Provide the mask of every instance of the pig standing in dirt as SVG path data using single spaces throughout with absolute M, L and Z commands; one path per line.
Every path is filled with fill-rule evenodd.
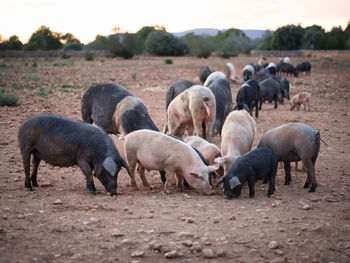
M 227 62 L 225 68 L 225 73 L 228 79 L 232 81 L 233 82 L 239 82 L 240 80 L 239 76 L 238 76 L 235 68 L 233 64 L 229 62 Z
M 225 122 L 222 130 L 221 139 L 221 151 L 222 157 L 215 158 L 215 163 L 222 165 L 224 168 L 224 174 L 226 175 L 230 168 L 233 162 L 240 156 L 246 153 L 251 149 L 256 129 L 256 125 L 254 119 L 250 116 L 248 112 L 244 110 L 238 111 L 232 111 L 228 116 Z
M 200 68 L 200 71 L 198 77 L 199 75 L 199 79 L 202 84 L 203 85 L 208 77 L 212 72 L 209 68 L 210 67 L 204 66 Z
M 169 105 L 167 113 L 168 121 L 169 134 L 175 135 L 179 137 L 183 136 L 186 127 L 188 127 L 188 135 L 192 135 L 193 127 L 198 135 L 209 141 L 211 139 L 212 129 L 216 114 L 216 103 L 214 95 L 210 89 L 199 85 L 195 85 L 184 91 L 175 98 Z
M 315 163 L 318 156 L 320 145 L 320 133 L 308 125 L 301 123 L 288 123 L 270 130 L 265 133 L 260 141 L 258 147 L 264 147 L 271 148 L 278 156 L 278 161 L 283 161 L 285 172 L 285 183 L 286 185 L 290 184 L 291 179 L 290 168 L 290 163 L 293 162 L 302 161 L 306 171 L 307 171 L 307 177 L 304 188 L 308 188 L 311 184 L 310 192 L 315 192 L 317 185 L 315 174 Z
M 102 84 L 98 84 L 91 87 L 86 91 L 82 99 L 81 106 L 82 117 L 83 121 L 90 123 L 94 123 L 105 129 L 107 133 L 114 134 L 120 134 L 124 135 L 136 130 L 143 129 L 148 129 L 158 131 L 158 129 L 150 118 L 146 107 L 143 102 L 121 86 L 111 83 L 104 83 Z
M 55 166 L 66 167 L 78 165 L 86 177 L 87 187 L 91 193 L 95 195 L 96 191 L 93 180 L 92 173 L 101 181 L 107 191 L 112 195 L 116 195 L 117 181 L 117 176 L 122 166 L 129 172 L 127 164 L 120 156 L 112 140 L 104 130 L 98 127 L 79 121 L 53 115 L 39 115 L 26 120 L 20 127 L 18 133 L 18 140 L 23 160 L 23 164 L 25 172 L 25 186 L 28 190 L 32 190 L 31 181 L 34 186 L 38 186 L 37 181 L 37 172 L 40 161 L 43 160 L 48 163 Z M 30 177 L 30 159 L 32 155 L 32 162 L 33 168 L 31 178 Z
M 174 174 L 176 174 L 178 188 L 183 190 L 183 178 L 187 181 L 190 186 L 208 195 L 213 193 L 212 189 L 209 183 L 208 173 L 219 168 L 215 166 L 206 166 L 191 146 L 179 140 L 170 137 L 162 133 L 148 130 L 140 130 L 131 133 L 125 136 L 124 150 L 127 163 L 128 163 L 131 175 L 131 186 L 137 188 L 134 173 L 136 165 L 138 163 L 138 171 L 144 186 L 150 187 L 144 175 L 144 170 L 156 170 L 165 171 L 166 175 L 166 182 L 164 187 L 165 193 L 170 193 L 170 187 L 174 181 Z
M 215 163 L 214 160 L 221 155 L 220 149 L 214 144 L 207 141 L 197 136 L 189 136 L 184 139 L 184 141 L 192 147 L 198 150 L 203 156 L 208 164 L 211 165 Z
M 207 78 L 204 84 L 203 85 L 204 87 L 208 87 L 210 84 L 212 82 L 218 79 L 228 80 L 226 76 L 223 72 L 217 71 L 213 72 L 207 77 Z
M 310 108 L 311 94 L 307 92 L 301 92 L 292 97 L 291 101 L 289 101 L 290 106 L 290 110 L 293 110 L 295 107 L 299 111 L 301 105 L 304 105 L 304 111 L 306 110 L 306 106 L 307 106 L 309 112 L 310 110 Z

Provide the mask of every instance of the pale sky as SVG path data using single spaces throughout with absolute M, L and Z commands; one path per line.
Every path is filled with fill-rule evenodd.
M 22 42 L 27 42 L 32 33 L 42 25 L 46 25 L 53 31 L 63 33 L 70 32 L 83 42 L 87 43 L 93 40 L 97 34 L 106 35 L 110 34 L 114 26 L 119 26 L 123 31 L 136 32 L 144 26 L 155 25 L 164 25 L 168 32 L 180 32 L 191 29 L 200 28 L 208 28 L 227 29 L 233 27 L 241 29 L 269 29 L 274 30 L 279 27 L 289 24 L 299 24 L 303 27 L 318 24 L 328 31 L 334 26 L 341 26 L 344 30 L 350 18 L 350 0 L 142 0 L 33 0 L 0 0 L 0 33 L 4 40 L 14 34 L 18 35 Z

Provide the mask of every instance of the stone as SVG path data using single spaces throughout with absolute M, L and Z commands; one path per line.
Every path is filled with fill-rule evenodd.
M 188 223 L 194 223 L 194 221 L 191 217 L 187 217 L 189 218 L 186 218 L 185 222 Z
M 219 218 L 215 217 L 217 218 L 214 218 L 213 223 L 216 224 L 220 222 Z
M 195 235 L 193 233 L 187 232 L 181 232 L 177 235 L 180 237 L 192 237 Z
M 277 249 L 279 246 L 278 242 L 274 241 L 271 241 L 268 245 L 269 248 L 272 249 Z
M 58 205 L 63 204 L 62 200 L 58 199 L 56 199 L 53 204 L 56 205 Z
M 224 249 L 220 248 L 219 250 L 218 248 L 216 255 L 219 257 L 225 257 L 226 255 L 226 251 Z
M 206 248 L 202 250 L 202 256 L 205 258 L 214 258 L 214 254 L 212 249 L 208 248 Z
M 114 229 L 112 232 L 112 236 L 117 237 L 121 237 L 125 235 L 118 229 Z
M 160 251 L 162 247 L 162 243 L 161 245 L 160 241 L 156 240 L 154 240 L 149 243 L 149 247 L 150 249 Z
M 172 251 L 166 253 L 163 255 L 167 258 L 176 258 L 177 256 L 177 251 L 176 250 L 172 250 Z
M 185 240 L 181 242 L 182 244 L 183 245 L 189 247 L 191 247 L 193 244 L 194 243 L 190 240 Z
M 284 252 L 282 250 L 278 249 L 276 249 L 275 252 L 276 255 L 284 255 Z
M 306 204 L 303 206 L 303 210 L 310 210 L 311 208 L 311 206 Z
M 135 250 L 137 251 L 133 251 L 131 254 L 131 257 L 142 257 L 144 255 L 144 251 L 140 250 Z

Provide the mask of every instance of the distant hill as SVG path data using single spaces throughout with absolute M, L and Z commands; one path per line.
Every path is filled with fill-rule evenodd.
M 227 30 L 225 29 L 205 28 L 201 28 L 197 29 L 193 29 L 182 32 L 173 33 L 174 36 L 178 37 L 182 37 L 186 35 L 186 34 L 193 33 L 196 35 L 200 35 L 215 36 L 219 31 L 223 32 Z M 262 36 L 265 30 L 242 30 L 246 35 L 248 37 L 251 39 L 263 38 L 262 37 Z

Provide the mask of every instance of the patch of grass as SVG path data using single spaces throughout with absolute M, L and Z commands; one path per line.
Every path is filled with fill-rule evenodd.
M 64 59 L 69 59 L 71 56 L 65 53 L 63 53 L 61 57 Z
M 19 99 L 17 95 L 10 93 L 7 91 L 3 89 L 1 89 L 0 92 L 0 106 L 17 106 L 19 105 L 18 102 Z
M 136 72 L 132 72 L 131 74 L 131 78 L 134 80 L 136 80 L 137 74 Z
M 53 64 L 53 66 L 74 66 L 74 61 L 66 60 L 61 61 L 61 62 L 56 60 Z
M 39 76 L 35 73 L 28 73 L 27 72 L 26 77 L 28 80 L 38 81 L 39 80 Z
M 62 85 L 59 87 L 58 88 L 59 91 L 64 92 L 68 92 L 69 90 L 76 89 L 81 89 L 81 86 L 74 84 L 75 85 L 71 85 L 67 84 L 69 85 Z
M 94 54 L 89 52 L 86 52 L 84 56 L 86 61 L 93 61 L 94 59 Z
M 40 87 L 36 90 L 35 94 L 39 96 L 45 97 L 48 96 L 48 95 L 53 93 L 54 92 L 45 85 L 40 85 Z
M 331 57 L 327 56 L 323 58 L 326 60 L 324 61 L 329 62 L 333 62 L 333 59 Z
M 4 63 L 2 63 L 1 62 L 0 67 L 5 68 L 8 66 Z
M 13 85 L 12 83 L 12 88 L 16 90 L 21 90 L 26 89 L 33 90 L 37 87 L 29 84 L 20 84 L 14 83 Z
M 36 61 L 34 61 L 34 64 L 33 62 L 32 67 L 37 67 L 38 65 Z
M 173 63 L 172 59 L 168 59 L 170 58 L 164 60 L 165 64 L 173 64 Z
M 295 85 L 303 85 L 303 81 L 296 81 Z

